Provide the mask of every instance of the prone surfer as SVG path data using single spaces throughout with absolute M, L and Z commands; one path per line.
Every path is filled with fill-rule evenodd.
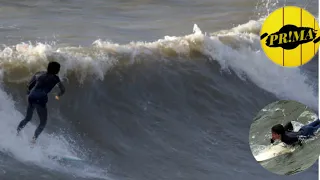
M 297 145 L 297 144 L 301 146 L 302 145 L 301 140 L 303 139 L 307 139 L 313 136 L 314 136 L 314 134 L 320 127 L 320 121 L 318 118 L 317 120 L 309 124 L 303 126 L 296 132 L 293 131 L 293 127 L 291 122 L 288 123 L 284 126 L 280 124 L 274 125 L 271 129 L 272 137 L 270 141 L 273 144 L 275 140 L 279 140 L 288 145 L 292 145 L 293 146 Z
M 47 67 L 47 71 L 41 71 L 34 74 L 30 81 L 28 85 L 27 93 L 28 97 L 28 105 L 26 115 L 24 119 L 19 123 L 17 130 L 18 136 L 20 132 L 32 118 L 34 110 L 35 108 L 40 119 L 40 123 L 35 132 L 32 141 L 34 143 L 45 127 L 47 122 L 47 109 L 46 105 L 48 101 L 48 93 L 57 85 L 61 91 L 54 97 L 58 100 L 60 96 L 62 96 L 65 92 L 65 88 L 60 79 L 57 75 L 60 70 L 60 64 L 57 62 L 50 62 Z

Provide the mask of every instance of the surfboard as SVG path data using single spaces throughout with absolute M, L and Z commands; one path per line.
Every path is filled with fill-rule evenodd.
M 48 155 L 49 158 L 54 160 L 63 161 L 84 161 L 80 158 L 75 156 L 69 155 Z
M 50 159 L 62 162 L 77 162 L 84 161 L 84 160 L 78 157 L 72 155 L 68 155 L 64 154 L 65 155 L 59 154 L 55 154 L 57 153 L 51 154 L 52 153 L 45 155 Z M 28 145 L 29 145 L 29 148 L 34 149 L 37 145 L 37 143 L 32 141 L 33 140 L 31 140 Z M 19 137 L 20 137 L 20 134 L 17 133 L 16 136 Z
M 294 151 L 294 148 L 285 146 L 283 143 L 280 143 L 276 145 L 271 145 L 266 148 L 258 154 L 255 158 L 258 162 L 262 162 L 276 157 L 282 155 L 286 154 L 291 153 Z

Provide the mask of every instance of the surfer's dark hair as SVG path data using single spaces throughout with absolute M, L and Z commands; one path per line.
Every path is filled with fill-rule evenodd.
M 47 73 L 52 74 L 58 74 L 60 70 L 60 66 L 61 67 L 59 63 L 54 61 L 51 62 L 50 61 L 47 67 Z
M 283 125 L 279 124 L 275 125 L 271 128 L 271 130 L 272 132 L 278 134 L 282 135 L 285 134 L 285 127 L 284 129 Z

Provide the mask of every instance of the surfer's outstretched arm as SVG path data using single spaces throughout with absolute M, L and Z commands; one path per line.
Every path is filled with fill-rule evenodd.
M 36 79 L 37 75 L 41 72 L 38 72 L 34 74 L 31 79 L 27 85 L 27 92 L 28 96 L 31 90 L 31 89 L 35 86 L 36 82 L 37 77 Z
M 60 90 L 60 91 L 57 95 L 58 97 L 62 97 L 60 96 L 64 95 L 65 91 L 65 87 L 62 82 L 59 82 L 57 85 Z
M 293 126 L 291 121 L 287 123 L 284 127 L 285 131 L 293 131 Z
M 33 88 L 36 82 L 36 79 L 35 74 L 31 79 L 27 86 L 27 94 L 29 94 L 31 89 Z

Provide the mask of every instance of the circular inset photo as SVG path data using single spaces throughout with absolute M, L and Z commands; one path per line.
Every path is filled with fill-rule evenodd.
M 282 100 L 270 104 L 263 108 L 256 116 L 250 128 L 249 138 L 250 148 L 255 159 L 266 169 L 273 173 L 281 175 L 291 175 L 305 170 L 312 166 L 318 159 L 320 152 L 320 133 L 318 133 L 320 128 L 320 121 L 316 113 L 305 105 L 295 101 Z

